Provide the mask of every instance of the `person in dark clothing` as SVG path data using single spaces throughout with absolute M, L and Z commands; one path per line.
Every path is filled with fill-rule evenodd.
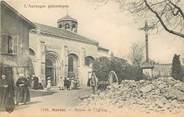
M 29 85 L 29 87 L 31 87 L 32 81 L 32 79 L 29 75 L 27 78 Z
M 71 88 L 71 81 L 68 77 L 67 82 L 67 89 L 70 90 Z
M 69 78 L 65 78 L 64 81 L 64 87 L 68 90 L 70 90 L 71 84 L 71 82 Z
M 17 88 L 16 97 L 16 104 L 18 105 L 20 103 L 24 103 L 25 104 L 30 101 L 30 97 L 29 86 L 29 80 L 25 78 L 23 74 L 22 73 L 16 83 Z
M 67 88 L 67 80 L 65 76 L 64 81 L 64 88 Z
M 0 111 L 6 111 L 11 112 L 13 111 L 15 107 L 14 98 L 14 85 L 12 81 L 11 83 L 5 75 L 2 75 L 0 79 Z
M 39 81 L 38 77 L 34 76 L 33 77 L 33 89 L 37 90 L 38 88 L 39 90 Z

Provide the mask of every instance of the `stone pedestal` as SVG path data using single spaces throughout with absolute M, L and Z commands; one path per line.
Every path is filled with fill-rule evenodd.
M 154 65 L 153 65 L 149 63 L 145 63 L 141 65 L 142 71 L 145 76 L 150 79 L 153 78 L 153 71 Z

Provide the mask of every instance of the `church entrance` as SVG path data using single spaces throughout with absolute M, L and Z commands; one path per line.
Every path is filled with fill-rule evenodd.
M 51 82 L 52 86 L 56 86 L 56 73 L 55 75 L 56 70 L 54 64 L 51 60 L 47 59 L 46 62 L 46 81 L 49 79 L 47 78 L 51 78 Z M 47 84 L 47 82 L 45 83 Z
M 58 61 L 58 58 L 55 53 L 51 52 L 47 52 L 46 57 L 46 64 L 45 68 L 46 66 L 45 70 L 46 82 L 46 86 L 47 84 L 48 79 L 52 80 L 51 81 L 51 86 L 56 86 L 58 82 L 60 74 L 59 75 L 60 67 L 59 68 L 60 64 Z

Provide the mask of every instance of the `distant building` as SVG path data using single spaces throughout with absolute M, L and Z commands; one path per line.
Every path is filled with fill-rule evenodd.
M 30 21 L 20 14 L 13 8 L 5 2 L 1 0 L 0 5 L 0 51 L 0 62 L 1 66 L 0 70 L 2 75 L 2 72 L 8 76 L 8 78 L 13 78 L 13 76 L 16 80 L 20 72 L 21 73 L 25 73 L 29 72 L 29 67 L 28 63 L 29 59 L 29 30 L 33 28 L 34 28 L 34 24 Z

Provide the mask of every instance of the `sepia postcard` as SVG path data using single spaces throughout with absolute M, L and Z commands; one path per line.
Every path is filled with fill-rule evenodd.
M 180 0 L 0 0 L 0 117 L 100 117 L 184 117 L 184 1 Z

